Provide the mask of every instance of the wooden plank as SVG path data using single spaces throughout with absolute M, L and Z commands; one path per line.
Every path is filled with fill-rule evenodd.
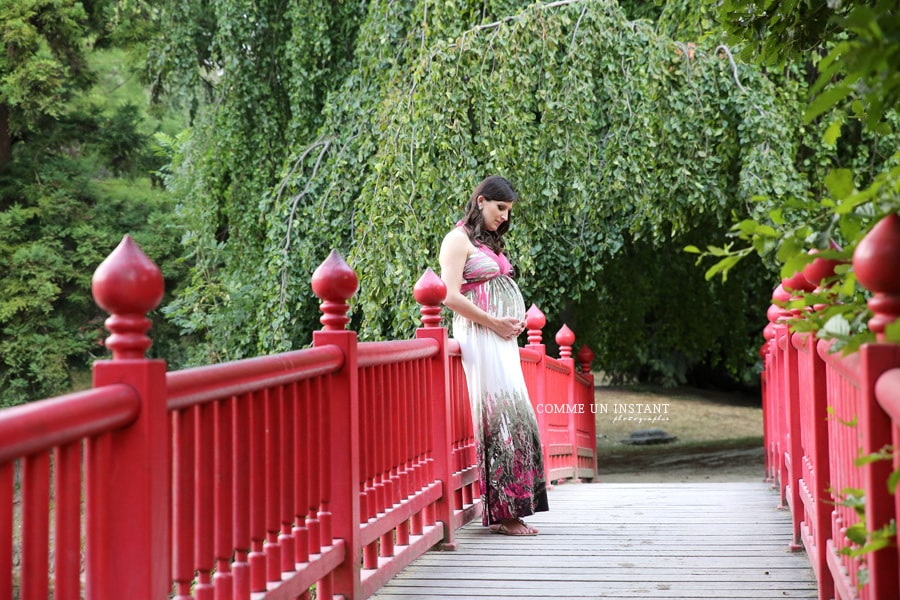
M 553 487 L 550 493 L 550 511 L 527 519 L 542 532 L 534 537 L 510 537 L 493 534 L 475 522 L 458 531 L 459 548 L 455 552 L 427 552 L 372 596 L 376 600 L 396 600 L 454 598 L 634 598 L 679 600 L 704 599 L 732 599 L 817 598 L 815 576 L 804 552 L 790 552 L 791 514 L 777 508 L 779 494 L 762 481 L 733 483 L 618 484 L 569 484 Z

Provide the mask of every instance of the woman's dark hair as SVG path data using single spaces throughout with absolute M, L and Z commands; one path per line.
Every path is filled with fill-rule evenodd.
M 485 178 L 476 186 L 465 208 L 465 215 L 463 223 L 470 239 L 475 245 L 480 244 L 486 246 L 496 253 L 501 253 L 505 246 L 503 236 L 509 229 L 512 216 L 512 212 L 509 213 L 509 218 L 494 231 L 485 230 L 482 212 L 478 206 L 478 197 L 483 196 L 485 201 L 500 202 L 513 202 L 518 200 L 518 196 L 509 182 L 501 176 L 492 175 Z

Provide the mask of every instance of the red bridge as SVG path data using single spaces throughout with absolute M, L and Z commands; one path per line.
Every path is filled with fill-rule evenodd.
M 828 353 L 828 344 L 789 330 L 786 319 L 803 315 L 783 308 L 792 290 L 811 289 L 822 280 L 818 262 L 778 287 L 766 332 L 764 390 L 766 468 L 758 484 L 571 485 L 564 482 L 597 480 L 592 352 L 584 346 L 573 359 L 574 334 L 565 326 L 556 335 L 560 358 L 547 356 L 542 341 L 545 318 L 534 305 L 527 314 L 528 343 L 519 353 L 541 430 L 552 509 L 534 521 L 543 529 L 538 538 L 503 538 L 466 524 L 481 515 L 471 418 L 458 347 L 439 323 L 445 288 L 437 275 L 427 270 L 412 291 L 421 306 L 422 325 L 411 339 L 363 343 L 348 329 L 347 302 L 358 288 L 355 274 L 334 251 L 312 276 L 312 289 L 321 300 L 322 326 L 309 349 L 167 373 L 165 361 L 145 358 L 150 322 L 145 315 L 162 300 L 162 278 L 156 266 L 127 237 L 94 274 L 94 298 L 107 313 L 111 359 L 95 363 L 93 389 L 0 411 L 0 599 L 208 599 L 497 597 L 762 598 L 803 597 L 885 600 L 900 598 L 900 581 L 893 523 L 900 501 L 888 484 L 897 459 L 888 449 L 900 440 L 900 345 L 878 342 L 848 356 Z M 877 226 L 859 248 L 853 262 L 859 281 L 873 291 L 871 328 L 880 334 L 900 314 L 900 220 L 894 214 Z

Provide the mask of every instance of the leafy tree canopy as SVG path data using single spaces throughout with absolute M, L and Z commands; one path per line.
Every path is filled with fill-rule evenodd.
M 523 198 L 509 242 L 527 297 L 550 316 L 549 339 L 563 314 L 583 324 L 584 339 L 600 353 L 600 366 L 635 374 L 652 360 L 635 350 L 620 362 L 603 348 L 627 326 L 632 349 L 662 339 L 650 352 L 677 353 L 679 366 L 666 374 L 683 376 L 686 366 L 726 354 L 734 371 L 747 367 L 749 341 L 761 326 L 730 310 L 723 296 L 703 291 L 700 315 L 730 312 L 741 350 L 729 347 L 726 328 L 695 328 L 703 334 L 673 350 L 684 330 L 655 317 L 660 305 L 696 306 L 698 289 L 680 285 L 691 257 L 677 256 L 683 244 L 726 229 L 734 213 L 752 212 L 751 198 L 760 193 L 802 193 L 808 185 L 789 159 L 797 150 L 798 117 L 791 111 L 798 85 L 779 88 L 762 71 L 739 65 L 729 48 L 709 38 L 687 44 L 661 34 L 650 21 L 628 19 L 615 2 L 578 0 L 529 5 L 519 2 L 391 2 L 357 3 L 309 2 L 293 11 L 263 2 L 240 10 L 223 1 L 208 10 L 212 20 L 163 28 L 174 36 L 164 47 L 192 49 L 165 62 L 170 81 L 193 81 L 197 95 L 212 94 L 184 147 L 175 189 L 181 199 L 185 239 L 196 268 L 168 314 L 187 331 L 204 333 L 210 344 L 197 347 L 199 360 L 230 358 L 291 348 L 307 343 L 316 324 L 317 304 L 308 287 L 309 276 L 331 247 L 338 248 L 362 278 L 354 306 L 354 318 L 366 337 L 407 335 L 418 319 L 410 288 L 427 266 L 436 267 L 439 240 L 457 218 L 471 187 L 487 173 L 502 173 L 514 181 Z M 648 293 L 636 273 L 617 266 L 630 248 L 665 274 Z M 637 299 L 652 297 L 626 324 L 604 310 L 609 298 Z M 197 55 L 196 39 L 210 50 L 201 63 L 184 58 Z
M 172 208 L 170 199 L 151 187 L 147 176 L 161 161 L 150 152 L 151 135 L 156 126 L 141 108 L 147 104 L 143 88 L 131 75 L 123 51 L 111 48 L 98 51 L 91 44 L 109 37 L 116 26 L 102 17 L 114 8 L 112 3 L 80 3 L 69 1 L 16 0 L 0 2 L 5 51 L 0 58 L 0 219 L 0 407 L 71 390 L 73 372 L 87 369 L 93 357 L 105 355 L 101 345 L 103 315 L 90 297 L 91 274 L 127 232 L 132 234 L 160 263 L 173 286 L 177 275 L 178 238 L 167 231 Z M 171 338 L 166 322 L 160 317 L 154 330 L 157 350 L 164 349 Z
M 823 147 L 863 149 L 854 159 L 844 150 L 831 160 L 811 164 L 810 173 L 819 182 L 818 193 L 803 195 L 774 195 L 765 199 L 770 209 L 763 218 L 742 219 L 734 229 L 734 235 L 751 243 L 745 250 L 717 252 L 727 257 L 713 268 L 724 272 L 739 256 L 753 251 L 777 258 L 784 278 L 790 277 L 812 260 L 811 249 L 819 256 L 842 262 L 826 290 L 807 295 L 798 291 L 794 306 L 829 305 L 828 309 L 815 312 L 796 326 L 818 330 L 822 336 L 834 338 L 848 351 L 873 338 L 865 323 L 870 315 L 865 304 L 868 293 L 857 285 L 850 261 L 857 244 L 880 218 L 900 209 L 900 145 L 897 138 L 900 83 L 900 21 L 894 1 L 805 2 L 798 8 L 797 3 L 784 1 L 769 2 L 764 12 L 757 4 L 743 0 L 728 0 L 721 5 L 722 18 L 734 35 L 745 42 L 745 55 L 765 65 L 802 66 L 809 74 L 811 99 L 805 111 L 805 122 L 817 125 Z M 889 340 L 900 341 L 900 328 L 896 324 L 886 332 Z

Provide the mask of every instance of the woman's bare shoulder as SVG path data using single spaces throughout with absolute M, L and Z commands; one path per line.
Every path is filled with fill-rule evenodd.
M 453 260 L 465 260 L 474 249 L 474 247 L 464 229 L 458 227 L 448 232 L 443 239 L 440 250 L 441 261 L 443 261 L 452 257 L 457 257 Z
M 461 227 L 456 227 L 448 232 L 445 236 L 443 242 L 444 245 L 451 245 L 455 247 L 463 246 L 468 248 L 472 244 L 465 230 Z

